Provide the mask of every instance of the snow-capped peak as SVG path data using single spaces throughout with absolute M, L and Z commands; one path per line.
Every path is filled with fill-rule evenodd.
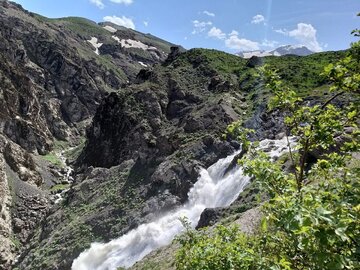
M 304 56 L 309 55 L 315 53 L 306 47 L 307 46 L 301 45 L 283 45 L 274 50 L 270 51 L 259 50 L 253 51 L 246 51 L 237 53 L 240 57 L 245 58 L 250 58 L 253 56 L 261 57 L 268 56 L 272 56 L 293 55 Z

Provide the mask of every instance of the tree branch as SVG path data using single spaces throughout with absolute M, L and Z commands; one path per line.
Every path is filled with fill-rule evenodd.
M 290 157 L 292 164 L 293 165 L 295 170 L 294 172 L 296 181 L 298 182 L 298 177 L 297 170 L 293 155 L 289 139 L 288 135 L 287 134 L 289 133 L 286 133 L 287 144 L 288 146 Z
M 336 98 L 346 92 L 344 91 L 342 91 L 338 93 L 333 96 L 324 103 L 321 107 L 321 109 L 323 109 L 332 101 Z
M 304 151 L 304 152 L 301 157 L 300 166 L 299 178 L 297 182 L 298 193 L 299 192 L 300 192 L 302 188 L 302 184 L 304 176 L 305 169 L 305 165 L 309 148 L 310 139 L 308 137 L 305 142 Z

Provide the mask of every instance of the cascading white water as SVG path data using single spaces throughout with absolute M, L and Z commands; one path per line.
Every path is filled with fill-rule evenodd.
M 187 203 L 173 211 L 167 213 L 156 221 L 142 225 L 119 238 L 106 243 L 93 243 L 90 249 L 81 253 L 79 257 L 75 259 L 72 265 L 72 270 L 112 270 L 121 267 L 129 267 L 141 259 L 155 249 L 169 244 L 175 236 L 184 229 L 178 218 L 187 217 L 194 228 L 197 224 L 201 214 L 205 208 L 221 207 L 230 205 L 238 196 L 249 181 L 249 177 L 243 175 L 241 168 L 236 166 L 230 171 L 225 174 L 226 170 L 234 158 L 240 152 L 236 152 L 228 157 L 221 159 L 206 170 L 202 168 L 198 180 L 191 189 L 188 194 L 189 199 Z M 260 148 L 266 150 L 272 158 L 278 156 L 287 149 L 287 142 L 285 137 L 281 140 L 264 140 L 260 142 Z
M 73 168 L 72 167 L 67 165 L 65 154 L 65 150 L 61 151 L 56 154 L 62 163 L 65 169 L 65 173 L 63 175 L 63 179 L 62 184 L 71 184 L 73 181 L 74 180 L 72 176 L 71 176 L 73 172 Z M 59 193 L 54 194 L 52 197 L 54 201 L 54 204 L 58 204 L 59 203 L 63 200 L 66 195 L 66 193 L 71 189 L 69 188 L 63 190 Z M 70 148 L 66 151 L 70 151 L 75 148 L 73 146 L 72 148 Z

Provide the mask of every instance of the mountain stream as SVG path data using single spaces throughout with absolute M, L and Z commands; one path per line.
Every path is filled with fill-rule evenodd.
M 65 153 L 64 149 L 63 151 L 59 152 L 56 154 L 59 159 L 63 165 L 64 167 L 64 171 L 62 175 L 63 178 L 62 183 L 62 184 L 69 185 L 74 181 L 73 176 L 72 178 L 73 169 L 71 166 L 67 165 L 65 154 Z M 67 188 L 53 195 L 52 198 L 54 202 L 54 204 L 57 204 L 61 202 L 64 198 L 66 194 L 70 189 L 71 188 Z M 69 151 L 73 149 L 74 148 L 71 148 L 66 151 Z
M 193 228 L 197 225 L 201 214 L 205 208 L 211 208 L 228 206 L 233 202 L 248 183 L 250 179 L 248 176 L 244 176 L 241 167 L 236 166 L 226 173 L 225 173 L 235 156 L 240 152 L 238 151 L 231 155 L 218 161 L 207 169 L 201 169 L 199 179 L 190 190 L 188 194 L 188 202 L 174 210 L 166 213 L 156 221 L 144 224 L 122 236 L 107 243 L 92 243 L 91 248 L 80 254 L 78 258 L 73 261 L 72 270 L 114 270 L 120 267 L 128 268 L 155 249 L 170 244 L 174 237 L 184 230 L 179 218 L 183 217 L 187 217 Z M 280 140 L 264 140 L 260 142 L 259 148 L 267 152 L 269 156 L 273 158 L 278 157 L 283 153 L 287 151 L 287 140 L 284 138 Z

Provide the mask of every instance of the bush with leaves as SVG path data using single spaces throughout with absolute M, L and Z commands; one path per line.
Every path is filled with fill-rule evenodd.
M 213 233 L 197 232 L 187 227 L 186 233 L 176 240 L 182 245 L 177 254 L 176 266 L 178 270 L 189 269 L 207 269 L 211 270 L 234 269 L 323 269 L 333 270 L 340 269 L 360 269 L 360 171 L 359 160 L 354 159 L 353 153 L 360 150 L 359 104 L 354 97 L 354 102 L 337 106 L 333 104 L 336 99 L 344 95 L 355 97 L 360 93 L 360 42 L 352 43 L 349 56 L 334 65 L 326 67 L 324 73 L 331 82 L 331 97 L 319 104 L 309 106 L 297 96 L 296 92 L 284 86 L 275 70 L 265 67 L 261 69 L 266 85 L 271 91 L 273 96 L 269 103 L 269 109 L 281 110 L 286 117 L 284 123 L 287 130 L 286 136 L 296 136 L 298 140 L 297 145 L 294 149 L 289 148 L 289 153 L 293 168 L 292 172 L 286 173 L 264 153 L 260 152 L 246 140 L 247 155 L 240 162 L 246 174 L 253 176 L 262 191 L 268 194 L 268 200 L 261 206 L 264 214 L 258 234 L 252 235 L 245 235 L 236 228 L 228 229 L 220 225 Z M 245 133 L 237 122 L 226 131 L 244 140 Z M 309 155 L 314 152 L 318 153 L 317 160 L 310 163 Z M 359 30 L 354 30 L 354 35 L 360 35 Z

